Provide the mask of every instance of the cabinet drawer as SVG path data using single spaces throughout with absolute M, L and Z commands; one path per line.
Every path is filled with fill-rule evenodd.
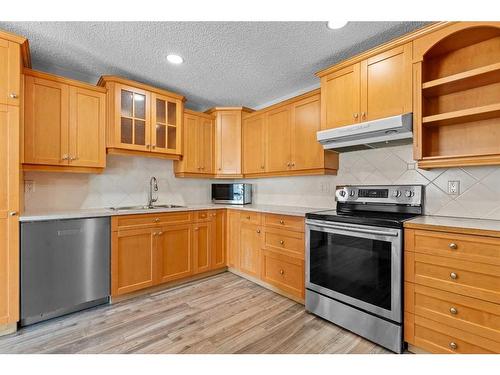
M 416 253 L 406 252 L 405 257 L 406 264 L 405 275 L 406 281 L 447 291 L 496 303 L 500 303 L 500 267 L 492 265 L 465 261 Z
M 287 256 L 273 251 L 263 250 L 262 253 L 262 265 L 261 276 L 262 280 L 284 291 L 300 298 L 304 298 L 304 290 L 305 286 L 304 277 L 304 261 L 296 258 Z
M 146 227 L 151 225 L 174 224 L 191 223 L 191 212 L 171 212 L 173 213 L 151 214 L 142 214 L 118 216 L 112 217 L 112 229 L 113 231 L 125 229 Z
M 500 239 L 489 237 L 470 235 L 464 235 L 440 232 L 416 230 L 413 233 L 413 243 L 409 246 L 412 246 L 415 252 L 458 259 L 490 264 L 500 265 Z
M 404 310 L 409 310 L 416 315 L 424 317 L 470 333 L 500 342 L 500 305 L 444 291 L 410 283 L 405 283 L 405 302 L 408 302 Z
M 273 251 L 282 253 L 286 255 L 295 256 L 304 259 L 304 234 L 302 233 L 265 227 L 264 230 L 264 248 Z
M 240 219 L 242 223 L 249 223 L 257 225 L 261 225 L 261 213 L 257 212 L 247 211 L 240 211 Z
M 202 211 L 195 211 L 194 216 L 194 220 L 197 221 L 207 221 L 211 219 L 211 213 L 215 213 L 215 211 L 208 210 L 204 210 Z
M 295 231 L 304 232 L 304 219 L 301 217 L 283 215 L 271 214 L 264 214 L 264 224 L 265 226 L 278 228 L 291 230 Z
M 419 316 L 415 316 L 414 331 L 414 344 L 418 347 L 433 353 L 447 353 L 470 354 L 488 354 L 500 352 L 500 343 L 489 340 L 489 339 L 474 335 Z

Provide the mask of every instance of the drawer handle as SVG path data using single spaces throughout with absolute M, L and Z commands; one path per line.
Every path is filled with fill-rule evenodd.
M 458 346 L 455 342 L 451 342 L 450 341 L 449 346 L 452 350 L 456 350 L 458 347 Z
M 450 278 L 454 280 L 455 280 L 459 277 L 458 276 L 455 272 L 451 272 L 450 274 Z
M 284 224 L 284 220 L 280 220 L 280 224 L 284 225 L 282 224 Z
M 458 248 L 458 245 L 454 243 L 450 243 L 449 246 L 450 249 L 455 250 Z
M 161 220 L 159 218 L 155 218 L 154 221 L 155 222 L 157 223 Z
M 456 308 L 452 307 L 450 309 L 450 313 L 454 315 L 456 315 L 458 312 Z
M 283 245 L 284 245 L 285 241 L 284 243 L 284 240 L 280 240 L 280 244 Z
M 280 275 L 284 275 L 284 270 L 282 269 L 280 269 L 279 273 L 280 271 Z

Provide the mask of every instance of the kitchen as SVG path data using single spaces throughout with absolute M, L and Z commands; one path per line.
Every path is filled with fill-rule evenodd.
M 2 243 L 0 250 L 0 353 L 227 353 L 437 353 L 477 354 L 500 353 L 500 136 L 497 130 L 500 110 L 500 22 L 350 22 L 342 26 L 320 22 L 250 25 L 243 23 L 170 23 L 160 24 L 15 22 L 0 22 L 1 157 L 0 224 Z M 179 70 L 177 81 L 153 77 L 156 67 L 147 56 L 138 64 L 153 65 L 141 78 L 138 73 L 114 69 L 101 60 L 88 64 L 89 53 L 101 39 L 90 42 L 86 30 L 121 41 L 120 36 L 162 33 L 189 34 L 201 28 L 231 45 L 229 35 L 254 29 L 247 38 L 260 38 L 259 26 L 286 42 L 292 29 L 326 39 L 349 31 L 348 46 L 336 51 L 335 59 L 321 59 L 333 47 L 326 45 L 316 56 L 319 70 L 301 73 L 314 84 L 262 99 L 238 94 L 219 102 L 221 89 L 209 79 L 202 85 L 179 83 L 203 54 L 190 52 L 168 57 Z M 59 52 L 70 37 L 82 44 L 79 51 Z M 72 52 L 91 68 L 79 73 Z M 120 43 L 101 55 L 116 58 Z M 282 67 L 289 79 L 295 70 Z

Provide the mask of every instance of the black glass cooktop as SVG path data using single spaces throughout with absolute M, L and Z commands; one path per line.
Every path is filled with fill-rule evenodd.
M 341 222 L 366 225 L 397 228 L 401 228 L 404 222 L 420 215 L 413 213 L 401 213 L 370 211 L 365 211 L 345 212 L 333 210 L 329 210 L 325 211 L 320 211 L 306 214 L 307 219 L 337 222 Z

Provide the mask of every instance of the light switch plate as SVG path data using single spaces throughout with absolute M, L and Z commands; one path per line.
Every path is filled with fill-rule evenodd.
M 456 180 L 449 180 L 448 183 L 448 194 L 451 195 L 459 195 L 460 193 L 460 181 Z
M 34 193 L 35 191 L 35 182 L 32 180 L 25 180 L 24 183 L 24 189 L 25 193 Z

